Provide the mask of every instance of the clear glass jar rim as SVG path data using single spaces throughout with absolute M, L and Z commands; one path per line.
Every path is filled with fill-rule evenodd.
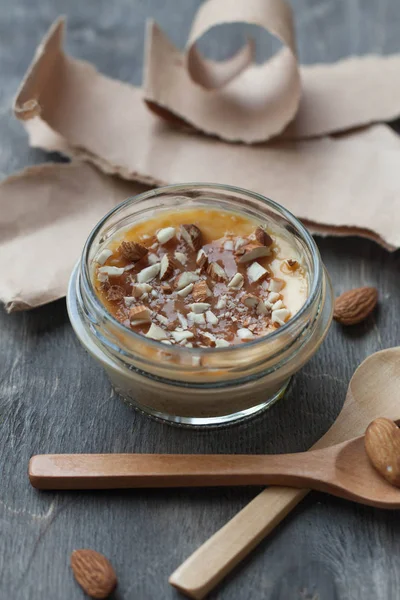
M 92 244 L 97 235 L 109 218 L 128 206 L 134 206 L 147 199 L 169 193 L 182 194 L 198 190 L 231 192 L 245 196 L 266 204 L 287 220 L 296 230 L 307 244 L 311 254 L 314 275 L 310 292 L 305 303 L 295 315 L 284 325 L 275 331 L 257 339 L 246 342 L 246 347 L 259 345 L 267 340 L 276 340 L 295 329 L 302 316 L 317 299 L 321 285 L 323 269 L 318 249 L 312 236 L 300 221 L 287 209 L 270 199 L 260 194 L 239 187 L 222 184 L 218 184 L 195 182 L 180 184 L 175 184 L 156 188 L 128 198 L 109 211 L 98 223 L 89 234 L 82 253 L 80 265 L 80 270 L 83 275 L 83 283 L 92 303 L 117 329 L 126 335 L 130 335 L 138 341 L 145 342 L 156 349 L 165 348 L 163 344 L 130 330 L 122 324 L 109 313 L 96 294 L 90 277 L 88 256 Z M 210 353 L 225 353 L 242 351 L 244 346 L 236 345 L 219 348 L 189 348 L 176 346 L 168 346 L 168 352 L 175 355 L 191 353 L 196 355 Z

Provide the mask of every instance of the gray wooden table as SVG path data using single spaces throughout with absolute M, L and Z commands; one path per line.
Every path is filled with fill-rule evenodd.
M 80 347 L 69 324 L 64 300 L 28 313 L 8 316 L 0 310 L 0 420 L 1 480 L 0 503 L 0 598 L 14 600 L 79 600 L 84 595 L 74 582 L 68 564 L 71 550 L 90 546 L 111 558 L 119 577 L 118 599 L 159 600 L 179 598 L 179 594 L 168 585 L 167 577 L 182 561 L 258 492 L 254 489 L 144 491 L 103 493 L 38 493 L 30 487 L 26 474 L 29 457 L 38 452 L 277 452 L 304 450 L 326 430 L 341 408 L 350 377 L 358 364 L 370 353 L 400 343 L 400 300 L 399 253 L 389 254 L 371 242 L 352 238 L 317 240 L 337 293 L 350 287 L 371 284 L 380 288 L 381 308 L 374 318 L 359 327 L 344 331 L 334 324 L 317 356 L 297 376 L 286 398 L 256 421 L 220 431 L 194 432 L 161 425 L 131 411 L 114 395 L 105 376 Z M 313 492 L 211 597 L 233 600 L 390 600 L 400 598 L 400 522 L 396 514 L 370 509 Z M 193 14 L 201 0 L 119 0 L 61 1 L 1 0 L 0 25 L 0 169 L 4 176 L 28 164 L 49 160 L 47 155 L 29 149 L 23 129 L 11 116 L 10 101 L 44 31 L 56 16 L 65 12 L 69 17 L 68 46 L 73 55 L 93 61 L 104 73 L 140 84 L 145 17 L 154 16 L 177 43 L 183 46 Z M 293 0 L 301 61 L 308 62 L 335 60 L 350 54 L 400 52 L 400 5 L 398 0 Z M 215 57 L 223 57 L 243 34 L 237 27 L 222 49 L 211 35 L 205 44 Z M 272 47 L 269 38 L 261 43 L 261 54 Z

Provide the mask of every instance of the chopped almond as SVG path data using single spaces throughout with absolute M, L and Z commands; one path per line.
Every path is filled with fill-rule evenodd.
M 164 340 L 168 338 L 168 336 L 167 332 L 157 325 L 153 323 L 146 334 L 146 337 L 156 340 L 161 341 L 159 340 Z
M 229 288 L 234 289 L 241 289 L 244 283 L 244 279 L 241 273 L 236 273 L 231 280 L 228 285 Z
M 108 258 L 113 255 L 113 252 L 109 249 L 103 249 L 98 255 L 96 261 L 99 265 L 104 265 Z
M 187 297 L 192 291 L 194 287 L 194 283 L 190 283 L 182 289 L 178 291 L 177 290 L 177 295 L 181 296 L 182 297 Z
M 133 321 L 150 322 L 151 320 L 151 312 L 149 308 L 143 305 L 135 305 L 130 309 L 129 313 L 129 317 L 132 323 Z
M 105 275 L 112 276 L 120 276 L 124 273 L 124 269 L 123 267 L 109 266 L 101 266 L 103 267 L 99 267 L 98 272 Z
M 250 283 L 254 283 L 259 282 L 265 279 L 269 276 L 269 272 L 265 269 L 257 262 L 253 262 L 247 270 L 247 275 L 249 279 Z
M 280 292 L 283 288 L 285 286 L 285 282 L 281 279 L 275 277 L 270 280 L 268 289 L 272 292 Z
M 152 286 L 146 283 L 141 283 L 143 284 L 137 284 L 133 285 L 132 290 L 132 294 L 135 298 L 139 298 L 144 295 L 142 294 L 148 293 L 152 291 Z
M 174 254 L 175 259 L 181 263 L 182 265 L 186 265 L 188 259 L 187 255 L 181 252 L 177 251 Z
M 197 302 L 190 305 L 191 310 L 195 313 L 198 314 L 206 312 L 210 307 L 210 304 L 208 303 L 201 302 Z
M 174 271 L 174 265 L 172 260 L 166 253 L 161 259 L 159 276 L 161 281 L 169 279 L 172 275 Z
M 255 231 L 255 237 L 258 242 L 263 245 L 268 247 L 272 245 L 273 244 L 273 240 L 271 236 L 260 226 L 258 226 Z
M 209 266 L 207 270 L 207 273 L 211 278 L 212 279 L 217 282 L 222 282 L 226 280 L 227 276 L 225 271 L 218 263 L 214 262 L 209 265 Z
M 199 280 L 199 276 L 196 273 L 192 272 L 183 272 L 174 279 L 174 286 L 177 291 L 181 290 L 187 286 L 192 283 L 194 283 Z
M 197 254 L 196 261 L 197 266 L 201 269 L 206 269 L 208 264 L 208 258 L 206 254 L 203 249 L 200 249 Z
M 212 293 L 207 284 L 206 281 L 202 280 L 195 283 L 193 289 L 193 297 L 196 302 L 203 302 L 209 297 L 213 294 Z
M 150 281 L 155 278 L 158 274 L 160 270 L 160 263 L 157 263 L 145 268 L 137 274 L 137 279 L 139 283 L 146 283 Z
M 267 256 L 270 254 L 270 249 L 263 245 L 258 242 L 251 242 L 243 247 L 238 251 L 242 254 L 239 258 L 237 262 L 241 264 L 253 261 L 259 258 Z
M 160 244 L 165 244 L 170 241 L 174 236 L 175 238 L 176 231 L 174 227 L 167 227 L 158 231 L 157 235 L 156 236 Z
M 193 251 L 198 251 L 202 245 L 202 234 L 200 230 L 196 225 L 192 224 L 183 224 L 180 229 L 181 235 L 184 240 Z
M 241 300 L 244 305 L 250 308 L 254 308 L 258 306 L 260 299 L 256 296 L 253 294 L 245 294 L 242 298 Z
M 117 250 L 126 260 L 134 262 L 138 261 L 142 258 L 148 254 L 148 249 L 140 243 L 132 241 L 123 241 Z

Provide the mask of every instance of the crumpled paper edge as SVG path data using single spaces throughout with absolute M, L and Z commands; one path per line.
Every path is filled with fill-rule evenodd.
M 398 161 L 398 144 L 389 144 L 387 135 L 378 146 L 368 144 L 365 134 L 344 135 L 334 139 L 324 138 L 303 142 L 283 142 L 267 145 L 233 145 L 203 136 L 186 134 L 150 115 L 141 101 L 140 90 L 99 74 L 90 64 L 71 58 L 64 54 L 61 47 L 63 23 L 58 21 L 41 47 L 38 58 L 28 75 L 17 99 L 20 115 L 27 103 L 28 109 L 22 117 L 32 117 L 30 102 L 34 98 L 38 108 L 36 117 L 27 121 L 32 144 L 48 149 L 59 149 L 67 154 L 89 160 L 105 172 L 153 185 L 189 180 L 222 182 L 255 190 L 280 202 L 301 218 L 320 223 L 325 227 L 350 227 L 362 231 L 374 231 L 380 241 L 388 247 L 398 247 L 399 235 L 393 219 L 387 221 L 377 206 L 376 198 L 388 196 L 387 211 L 395 208 L 390 206 L 393 196 L 390 186 L 400 195 L 398 171 L 394 164 Z M 364 165 L 372 163 L 376 172 L 370 186 L 363 192 L 369 200 L 362 199 L 359 192 L 349 196 L 349 190 L 356 187 L 359 173 L 363 173 L 359 188 L 372 174 Z M 336 207 L 335 189 L 343 186 L 343 194 L 337 199 L 346 205 Z M 328 173 L 331 183 L 328 187 L 326 176 L 322 177 L 319 172 Z M 382 126 L 376 126 L 372 129 L 376 138 Z M 369 212 L 364 209 L 369 201 Z
M 155 111 L 157 106 L 159 116 L 184 122 L 188 126 L 231 142 L 259 143 L 280 135 L 285 139 L 311 138 L 343 131 L 374 123 L 394 120 L 400 116 L 400 55 L 349 57 L 332 64 L 319 64 L 299 67 L 296 60 L 295 40 L 290 7 L 282 0 L 209 0 L 200 6 L 192 27 L 186 52 L 178 50 L 155 23 L 150 23 L 147 31 L 144 88 L 145 98 L 150 108 Z M 191 57 L 195 50 L 195 41 L 209 29 L 220 24 L 236 21 L 257 24 L 278 37 L 287 46 L 285 50 L 259 67 L 253 64 L 230 79 L 230 85 L 210 90 L 200 85 Z M 265 93 L 263 110 L 254 110 L 252 102 L 263 97 L 260 91 L 261 83 L 274 73 L 274 65 L 281 77 L 287 76 L 287 84 L 280 91 L 274 90 L 274 86 Z M 275 93 L 280 102 L 280 110 L 272 112 L 268 100 Z M 275 84 L 279 88 L 279 77 Z M 286 120 L 287 128 L 282 127 Z
M 90 232 L 98 221 L 111 209 L 128 197 L 143 192 L 146 188 L 135 182 L 129 182 L 107 176 L 87 163 L 77 161 L 70 163 L 50 163 L 29 167 L 7 178 L 0 183 L 0 250 L 3 262 L 8 268 L 4 269 L 0 281 L 0 300 L 4 303 L 7 313 L 38 307 L 65 296 L 71 272 L 82 251 L 83 246 Z

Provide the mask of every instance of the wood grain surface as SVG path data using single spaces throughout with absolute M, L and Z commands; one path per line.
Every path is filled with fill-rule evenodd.
M 295 379 L 285 399 L 257 420 L 222 431 L 193 432 L 156 423 L 126 407 L 113 393 L 105 376 L 80 347 L 68 322 L 64 300 L 25 314 L 0 315 L 0 429 L 1 464 L 0 521 L 0 598 L 10 600 L 83 600 L 83 594 L 74 581 L 68 564 L 71 550 L 87 546 L 105 554 L 116 569 L 120 585 L 113 598 L 121 600 L 177 600 L 181 595 L 167 584 L 168 576 L 180 563 L 256 494 L 256 489 L 137 490 L 120 492 L 39 492 L 31 488 L 27 475 L 28 458 L 34 453 L 95 452 L 255 453 L 296 451 L 308 448 L 326 430 L 340 410 L 350 377 L 358 364 L 370 353 L 400 343 L 400 302 L 399 253 L 390 254 L 368 241 L 354 239 L 317 239 L 337 294 L 353 286 L 376 285 L 380 292 L 380 309 L 364 324 L 345 330 L 334 324 L 321 350 Z M 278 529 L 209 597 L 214 600 L 397 600 L 400 596 L 400 521 L 397 514 L 358 506 L 313 492 Z M 11 115 L 11 100 L 41 37 L 54 17 L 64 12 L 69 18 L 68 46 L 72 54 L 91 61 L 106 74 L 139 84 L 141 80 L 145 17 L 154 16 L 177 44 L 184 44 L 198 0 L 119 0 L 61 1 L 1 0 L 0 25 L 0 133 L 0 169 L 3 176 L 27 165 L 48 160 L 48 155 L 29 149 L 24 131 Z M 400 5 L 398 0 L 293 0 L 301 62 L 333 61 L 349 54 L 400 52 Z M 243 38 L 244 32 L 236 26 L 232 33 L 222 32 L 217 43 L 212 31 L 203 44 L 216 59 L 227 55 Z M 275 46 L 268 37 L 259 43 L 260 56 Z

